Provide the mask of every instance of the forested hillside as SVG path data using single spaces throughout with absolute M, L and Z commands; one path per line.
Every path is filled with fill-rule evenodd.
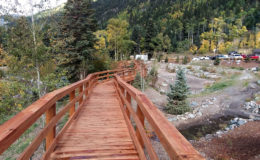
M 135 51 L 137 53 L 141 51 L 143 52 L 164 51 L 175 51 L 179 52 L 191 49 L 191 52 L 195 52 L 204 53 L 219 49 L 220 52 L 224 53 L 233 49 L 244 48 L 255 48 L 260 47 L 259 42 L 255 42 L 255 36 L 259 26 L 260 18 L 259 5 L 257 0 L 179 0 L 116 0 L 112 1 L 106 0 L 99 0 L 93 4 L 100 29 L 105 29 L 110 18 L 118 17 L 125 20 L 129 23 L 128 31 L 132 40 L 135 42 L 134 48 L 131 52 Z

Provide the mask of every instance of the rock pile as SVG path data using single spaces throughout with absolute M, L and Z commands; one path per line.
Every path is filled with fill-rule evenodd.
M 244 105 L 244 109 L 252 113 L 259 114 L 260 114 L 260 105 L 258 104 L 254 101 L 249 101 L 251 102 L 246 102 Z
M 233 129 L 245 124 L 249 121 L 252 121 L 250 120 L 241 118 L 237 118 L 237 117 L 231 120 L 230 121 L 228 125 L 224 130 L 220 130 L 218 131 L 214 134 L 208 134 L 204 137 L 202 139 L 210 140 L 211 139 L 214 137 L 220 137 L 224 134 L 231 130 L 233 130 Z

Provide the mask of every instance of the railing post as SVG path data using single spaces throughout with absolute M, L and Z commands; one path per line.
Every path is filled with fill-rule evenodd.
M 74 115 L 75 109 L 75 102 L 70 109 L 69 112 L 69 117 L 72 117 L 73 113 Z M 75 97 L 75 90 L 70 93 L 70 98 L 69 98 L 71 102 Z
M 80 95 L 83 91 L 83 85 L 79 87 L 79 97 Z M 79 100 L 79 105 L 81 105 L 83 101 L 83 97 L 85 95 L 82 95 L 82 96 Z
M 127 91 L 126 93 L 126 98 L 130 105 L 131 105 L 131 96 Z M 128 117 L 129 119 L 130 117 L 130 113 L 128 108 L 126 106 L 126 113 Z
M 88 88 L 89 90 L 88 86 L 89 88 L 89 83 L 88 81 L 85 85 L 85 92 L 84 90 L 85 94 L 85 98 L 87 98 L 88 94 Z
M 144 116 L 141 110 L 139 105 L 137 103 L 137 109 L 136 113 L 143 126 L 144 126 Z M 140 131 L 139 132 L 138 128 L 136 128 L 136 135 L 139 141 L 142 146 L 143 147 L 144 147 L 144 143 L 141 136 Z
M 54 126 L 48 133 L 46 137 L 46 148 L 45 148 L 46 150 L 46 152 L 52 143 L 55 137 L 56 133 L 56 126 Z M 56 114 L 56 104 L 52 104 L 54 105 L 50 107 L 46 112 L 46 125 L 49 124 L 52 119 Z

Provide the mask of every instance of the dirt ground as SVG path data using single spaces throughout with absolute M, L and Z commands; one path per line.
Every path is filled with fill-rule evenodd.
M 208 159 L 227 160 L 231 159 L 236 160 L 259 160 L 260 158 L 260 123 L 259 121 L 255 121 L 253 122 L 248 122 L 248 123 L 229 132 L 221 137 L 213 138 L 212 140 L 208 141 L 207 140 L 195 141 L 192 143 L 195 148 L 203 154 Z
M 211 118 L 225 116 L 227 115 L 249 117 L 242 108 L 242 107 L 246 100 L 250 98 L 256 93 L 260 91 L 260 86 L 256 84 L 257 77 L 252 72 L 245 70 L 241 70 L 226 68 L 219 66 L 223 70 L 236 72 L 240 72 L 240 75 L 235 79 L 236 83 L 233 85 L 222 90 L 208 94 L 200 95 L 199 94 L 205 87 L 206 84 L 214 83 L 215 80 L 199 78 L 192 75 L 187 75 L 186 73 L 187 82 L 193 94 L 198 94 L 198 96 L 192 96 L 187 100 L 191 102 L 195 101 L 199 106 L 202 116 L 191 119 L 183 120 L 171 121 L 176 128 L 183 129 L 206 121 Z M 239 160 L 260 160 L 260 138 L 260 121 L 253 121 L 255 122 L 250 122 L 229 132 L 220 138 L 215 138 L 210 141 L 201 140 L 193 141 L 194 147 L 200 151 L 207 159 L 226 160 L 232 159 Z M 159 74 L 156 88 L 148 88 L 144 91 L 147 96 L 165 115 L 169 119 L 177 116 L 164 113 L 163 109 L 167 102 L 167 97 L 165 93 L 167 93 L 169 89 L 169 84 L 173 84 L 176 77 L 176 73 L 170 73 L 165 69 L 166 65 L 161 63 L 158 72 Z M 215 98 L 216 100 L 213 104 L 209 104 L 207 108 L 201 108 L 201 106 L 206 100 Z M 258 63 L 243 64 L 243 67 L 250 68 L 258 66 Z M 243 85 L 246 81 L 247 85 Z M 163 95 L 162 91 L 166 91 Z M 188 66 L 182 66 L 185 68 Z
M 220 65 L 228 67 L 241 67 L 245 69 L 247 69 L 255 67 L 259 67 L 260 65 L 260 63 L 255 61 L 251 61 L 247 63 L 243 61 L 241 61 L 238 63 L 237 63 L 234 61 L 230 61 L 224 60 L 226 61 L 221 61 L 221 64 Z

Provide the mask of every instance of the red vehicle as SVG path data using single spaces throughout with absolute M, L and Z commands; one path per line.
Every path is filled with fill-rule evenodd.
M 258 60 L 259 58 L 259 56 L 254 54 L 250 54 L 252 55 L 242 55 L 243 58 L 247 58 L 247 57 L 253 60 Z

